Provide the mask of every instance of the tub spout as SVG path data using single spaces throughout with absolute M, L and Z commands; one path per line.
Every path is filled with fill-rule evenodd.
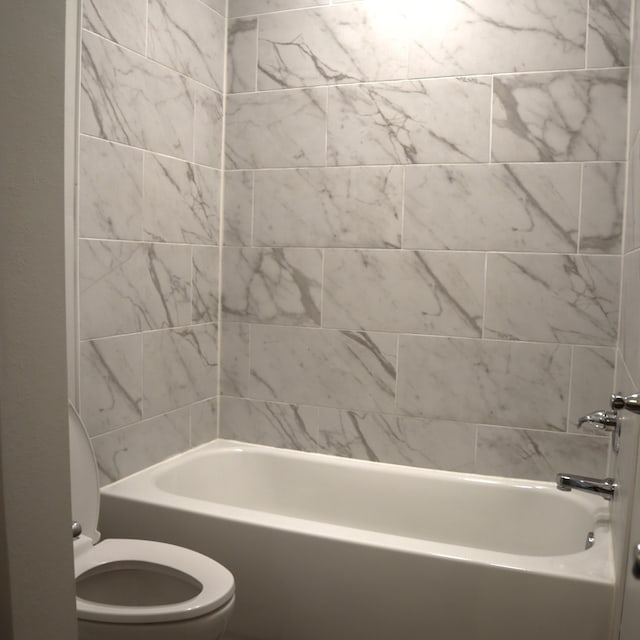
M 598 479 L 594 478 L 558 473 L 556 479 L 557 489 L 564 491 L 570 491 L 574 489 L 597 494 L 610 501 L 614 496 L 617 485 L 613 478 Z

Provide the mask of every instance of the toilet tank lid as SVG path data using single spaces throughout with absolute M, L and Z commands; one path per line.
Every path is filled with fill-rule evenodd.
M 79 522 L 82 527 L 82 533 L 90 538 L 95 544 L 101 536 L 97 530 L 99 511 L 99 484 L 97 466 L 93 449 L 88 434 L 80 417 L 73 406 L 69 403 L 68 411 L 69 423 L 70 453 L 72 519 Z

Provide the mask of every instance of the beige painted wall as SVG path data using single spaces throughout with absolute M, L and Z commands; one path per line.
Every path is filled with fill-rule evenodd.
M 0 10 L 0 77 L 2 82 L 0 154 L 0 388 L 0 463 L 4 508 L 3 517 L 8 555 L 0 549 L 0 568 L 8 570 L 10 598 L 7 602 L 6 583 L 0 585 L 1 637 L 17 640 L 66 640 L 76 638 L 69 488 L 68 452 L 65 302 L 64 190 L 65 69 L 65 3 L 58 0 L 27 0 L 13 3 L 2 3 Z M 9 610 L 12 618 L 12 631 L 9 636 L 5 623 Z

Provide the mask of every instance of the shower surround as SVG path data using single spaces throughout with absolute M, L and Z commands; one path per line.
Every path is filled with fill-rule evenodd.
M 230 0 L 229 11 L 221 364 L 220 437 L 387 462 L 549 480 L 559 470 L 598 475 L 606 472 L 607 440 L 575 432 L 575 417 L 605 403 L 612 387 L 618 322 L 620 255 L 625 173 L 629 3 L 576 0 L 546 1 L 342 2 Z
M 618 323 L 621 239 L 625 178 L 629 2 L 588 0 L 438 1 L 230 0 L 226 18 L 224 2 L 192 0 L 85 1 L 80 158 L 80 255 L 81 413 L 90 430 L 105 482 L 216 436 L 325 453 L 454 470 L 548 479 L 559 469 L 596 475 L 605 474 L 608 440 L 575 432 L 575 417 L 600 406 L 612 388 Z M 223 238 L 221 283 L 217 272 L 219 236 Z M 223 216 L 218 202 L 222 172 L 225 178 Z M 226 121 L 224 162 L 221 158 L 223 109 Z M 226 27 L 226 87 L 222 76 Z

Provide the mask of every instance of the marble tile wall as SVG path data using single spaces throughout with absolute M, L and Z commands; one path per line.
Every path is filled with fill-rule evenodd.
M 217 425 L 218 328 L 218 280 L 226 24 L 226 0 L 85 0 L 83 9 L 81 107 L 79 154 L 79 243 L 80 411 L 92 438 L 103 483 L 112 481 L 215 437 Z
M 359 0 L 229 0 L 222 292 L 220 436 L 357 458 L 517 477 L 550 479 L 561 469 L 598 476 L 606 471 L 608 440 L 575 429 L 576 417 L 595 408 L 612 391 L 619 316 L 623 210 L 627 161 L 627 80 L 629 60 L 629 2 L 592 0 L 445 0 L 438 2 Z M 148 317 L 131 312 L 129 322 L 166 322 L 150 302 Z M 152 140 L 151 133 L 109 121 L 104 126 Z M 180 286 L 171 290 L 171 310 L 180 304 Z M 180 131 L 174 130 L 166 143 L 180 149 Z M 168 91 L 168 79 L 152 77 L 158 91 Z

